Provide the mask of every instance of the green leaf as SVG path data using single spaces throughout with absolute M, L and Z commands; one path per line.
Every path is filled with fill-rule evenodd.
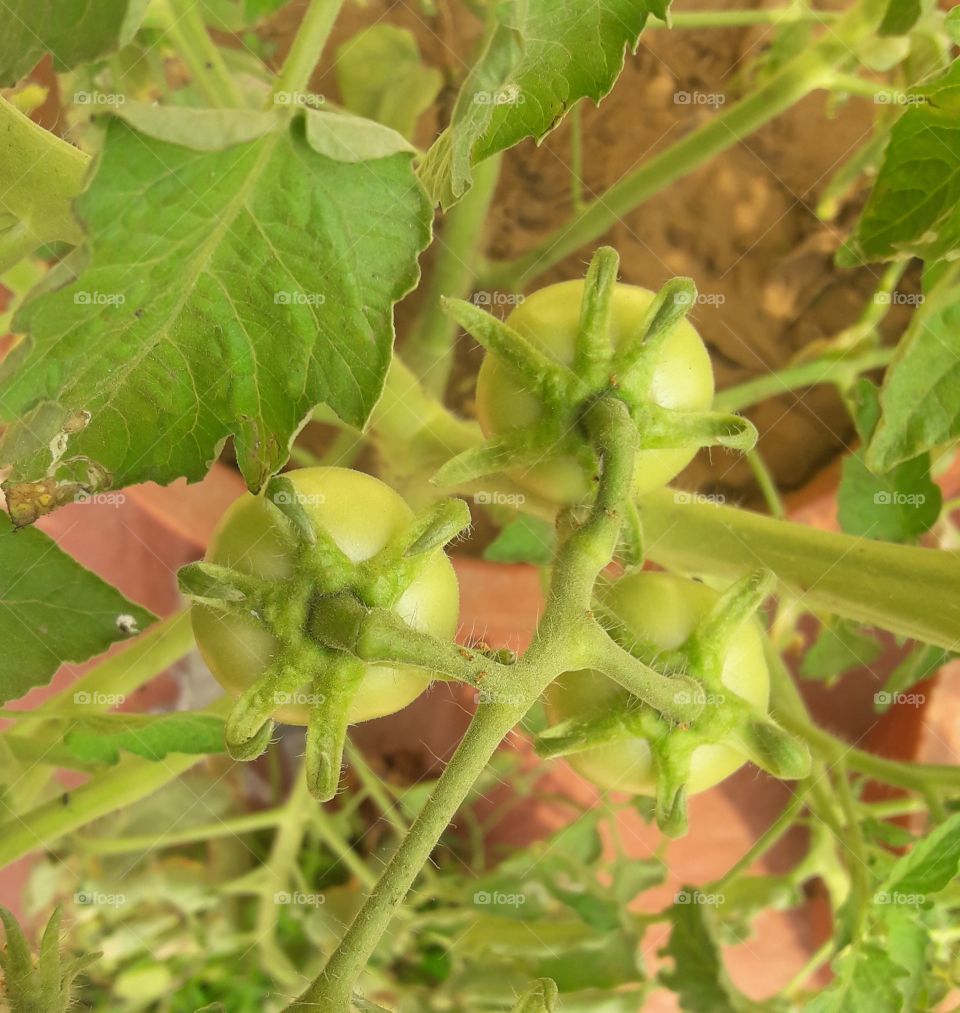
M 896 978 L 904 973 L 884 950 L 874 945 L 865 944 L 845 949 L 833 963 L 836 976 L 830 986 L 806 1003 L 805 1013 L 901 1013 L 902 997 L 897 987 Z
M 154 761 L 164 759 L 169 753 L 212 754 L 224 752 L 223 720 L 217 716 L 185 712 L 157 715 L 116 713 L 92 716 L 73 721 L 64 736 L 65 745 L 77 758 L 87 762 L 113 764 L 119 761 L 121 749 Z
M 283 128 L 284 118 L 280 110 L 211 109 L 163 105 L 128 100 L 112 111 L 112 115 L 122 119 L 142 135 L 186 147 L 196 151 L 218 151 L 259 138 Z
M 896 696 L 905 693 L 921 682 L 931 677 L 955 655 L 935 645 L 917 644 L 902 662 L 893 670 L 884 684 L 882 692 L 876 695 L 876 710 L 881 713 L 889 708 Z
M 960 7 L 953 7 L 946 15 L 944 22 L 945 29 L 953 42 L 960 44 Z
M 530 137 L 539 140 L 557 126 L 571 106 L 582 97 L 598 102 L 609 92 L 622 68 L 626 49 L 634 47 L 650 13 L 665 18 L 667 3 L 662 0 L 604 0 L 587 6 L 577 0 L 498 0 L 484 49 L 461 88 L 449 127 L 434 143 L 419 170 L 432 199 L 447 208 L 470 189 L 473 165 Z
M 739 994 L 728 978 L 720 952 L 709 924 L 709 912 L 703 903 L 674 904 L 671 910 L 672 931 L 667 945 L 660 954 L 672 958 L 674 963 L 673 970 L 660 972 L 659 979 L 664 986 L 677 993 L 682 1009 L 697 1013 L 736 1013 L 744 1007 Z M 696 890 L 688 889 L 683 891 L 684 896 L 691 897 L 698 895 Z
M 330 113 L 306 109 L 306 138 L 311 147 L 320 154 L 340 162 L 358 163 L 385 158 L 400 153 L 414 154 L 416 150 L 400 133 L 372 120 L 340 113 Z
M 952 267 L 949 275 L 941 274 L 936 285 L 915 312 L 898 346 L 896 356 L 886 372 L 880 396 L 882 415 L 867 449 L 866 462 L 872 471 L 882 474 L 926 451 L 960 438 L 960 285 L 954 279 L 956 268 Z
M 76 205 L 91 236 L 89 261 L 75 280 L 26 303 L 16 323 L 30 332 L 34 345 L 21 370 L 32 388 L 33 409 L 0 442 L 0 459 L 15 465 L 6 487 L 49 476 L 60 487 L 76 481 L 89 489 L 204 475 L 227 436 L 234 435 L 238 462 L 250 489 L 257 490 L 286 461 L 290 441 L 318 402 L 326 402 L 345 422 L 361 428 L 381 392 L 393 340 L 392 306 L 418 279 L 417 257 L 430 238 L 431 210 L 411 171 L 409 153 L 350 163 L 321 155 L 308 144 L 299 118 L 289 129 L 220 151 L 201 152 L 142 136 L 121 120 L 111 119 L 95 179 Z
M 960 61 L 955 61 L 942 76 L 923 86 L 911 89 L 907 96 L 908 106 L 893 128 L 881 168 L 854 235 L 841 259 L 846 263 L 891 258 L 910 253 L 928 261 L 946 256 L 960 245 L 960 174 L 956 170 L 960 152 L 960 122 L 956 116 L 960 99 Z
M 0 86 L 10 86 L 30 71 L 48 51 L 52 54 L 55 68 L 59 71 L 69 70 L 78 65 L 108 55 L 132 38 L 147 6 L 147 0 L 5 0 L 0 6 Z
M 408 139 L 412 137 L 419 117 L 430 107 L 443 84 L 442 74 L 437 70 L 423 65 L 415 36 L 411 32 L 389 24 L 377 24 L 358 33 L 338 48 L 335 69 L 339 89 L 345 106 L 352 112 L 390 127 Z
M 519 998 L 511 1013 L 551 1013 L 555 1008 L 559 993 L 555 982 L 548 978 L 541 978 L 531 984 Z
M 502 563 L 530 563 L 538 565 L 548 565 L 552 560 L 555 552 L 556 536 L 554 525 L 540 518 L 522 515 L 506 526 L 484 551 L 484 560 Z
M 133 603 L 59 549 L 47 535 L 36 529 L 16 531 L 7 516 L 0 512 L 0 641 L 3 645 L 4 662 L 0 668 L 0 702 L 18 699 L 33 687 L 46 684 L 63 662 L 82 662 L 106 650 L 114 642 L 125 640 L 156 619 L 149 611 Z
M 922 12 L 922 5 L 921 0 L 891 0 L 877 33 L 882 36 L 897 36 L 907 34 L 919 18 Z
M 805 678 L 831 685 L 843 674 L 856 668 L 867 667 L 880 655 L 883 649 L 874 637 L 864 632 L 862 627 L 846 620 L 837 620 L 823 626 L 817 639 L 806 653 L 800 667 L 800 674 Z
M 946 887 L 956 877 L 960 863 L 960 813 L 955 813 L 915 844 L 908 853 L 897 861 L 875 895 L 873 900 L 891 904 L 914 906 L 921 904 Z M 913 904 L 908 898 L 921 898 Z
M 861 450 L 843 459 L 841 483 L 838 492 L 838 517 L 842 530 L 849 534 L 895 542 L 914 541 L 933 526 L 940 514 L 942 497 L 939 487 L 930 479 L 930 454 L 924 453 L 904 462 L 882 475 L 877 475 L 868 469 Z M 867 378 L 860 378 L 851 394 L 857 430 L 866 445 L 875 431 L 880 412 L 877 389 Z

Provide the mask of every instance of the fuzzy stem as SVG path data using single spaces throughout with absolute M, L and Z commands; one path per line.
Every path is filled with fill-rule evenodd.
M 273 94 L 303 92 L 308 86 L 313 72 L 319 61 L 333 26 L 345 0 L 311 0 L 275 83 Z
M 201 14 L 201 9 L 195 0 L 166 0 L 170 7 L 169 18 L 166 30 L 178 51 L 186 63 L 198 88 L 212 107 L 242 107 L 243 98 L 236 82 L 226 67 L 221 52 L 210 36 Z
M 785 394 L 797 389 L 829 383 L 845 384 L 865 372 L 888 365 L 893 358 L 895 347 L 874 349 L 846 358 L 821 359 L 786 368 L 724 390 L 718 393 L 714 401 L 715 411 L 737 412 L 772 397 Z
M 475 167 L 473 187 L 446 215 L 443 229 L 437 241 L 438 252 L 426 292 L 426 311 L 414 326 L 403 350 L 406 362 L 427 391 L 441 398 L 446 388 L 453 362 L 457 323 L 443 310 L 441 297 L 467 298 L 472 290 L 486 221 L 499 177 L 501 160 L 499 155 L 485 160 Z
M 593 405 L 584 419 L 604 465 L 595 505 L 587 522 L 570 536 L 560 552 L 547 606 L 535 641 L 522 659 L 510 668 L 512 695 L 499 697 L 479 708 L 468 730 L 416 821 L 320 975 L 288 1009 L 305 1011 L 319 1008 L 330 1013 L 347 1013 L 355 983 L 434 847 L 502 740 L 552 680 L 581 652 L 580 633 L 587 618 L 594 584 L 601 569 L 610 561 L 620 529 L 619 513 L 631 493 L 636 432 L 623 403 L 606 399 Z

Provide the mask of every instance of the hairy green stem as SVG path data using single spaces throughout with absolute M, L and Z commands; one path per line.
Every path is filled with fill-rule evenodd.
M 775 845 L 793 824 L 800 810 L 804 806 L 808 780 L 797 785 L 791 798 L 775 819 L 742 856 L 728 870 L 722 877 L 712 883 L 708 892 L 722 893 L 725 887 Z
M 193 0 L 165 0 L 170 8 L 166 28 L 167 33 L 189 69 L 195 83 L 207 102 L 213 107 L 242 107 L 243 98 L 236 81 L 227 68 L 219 49 L 211 37 L 203 20 L 200 6 Z
M 880 781 L 924 793 L 931 788 L 945 788 L 954 791 L 960 790 L 960 766 L 916 763 L 890 760 L 859 749 L 813 724 L 799 691 L 777 651 L 768 641 L 765 645 L 765 654 L 771 676 L 772 698 L 771 710 L 782 726 L 807 742 L 812 749 L 830 765 L 840 765 Z
M 436 242 L 438 250 L 425 295 L 425 312 L 413 327 L 403 350 L 407 365 L 420 380 L 426 390 L 443 399 L 453 362 L 457 324 L 443 309 L 441 298 L 467 298 L 473 289 L 477 263 L 485 233 L 485 225 L 500 173 L 501 157 L 496 155 L 475 166 L 473 188 L 445 215 L 442 231 Z
M 313 72 L 318 63 L 337 17 L 345 0 L 311 0 L 273 88 L 274 98 L 282 93 L 290 94 L 304 91 L 308 86 Z
M 522 288 L 556 264 L 606 232 L 614 224 L 663 189 L 737 143 L 817 89 L 826 86 L 835 70 L 853 63 L 856 45 L 874 29 L 886 7 L 884 0 L 861 0 L 812 46 L 801 52 L 752 93 L 736 102 L 614 184 L 571 222 L 559 228 L 526 254 L 514 260 L 490 265 L 481 277 L 484 286 Z
M 78 846 L 84 853 L 100 855 L 114 855 L 135 852 L 143 852 L 201 842 L 224 837 L 238 837 L 244 834 L 276 827 L 285 817 L 287 809 L 280 807 L 225 819 L 214 822 L 172 831 L 161 831 L 157 833 L 115 837 L 84 836 L 77 839 Z
M 620 528 L 620 514 L 630 495 L 637 434 L 624 404 L 605 398 L 588 409 L 584 422 L 602 459 L 603 469 L 596 502 L 586 523 L 571 534 L 561 550 L 554 573 L 548 603 L 533 644 L 517 663 L 509 667 L 512 693 L 494 696 L 481 706 L 428 801 L 320 975 L 288 1009 L 313 1010 L 318 1007 L 330 1013 L 347 1013 L 355 983 L 440 837 L 501 742 L 547 686 L 580 652 L 580 632 L 591 619 L 589 609 L 594 583 L 613 555 Z M 350 622 L 347 635 L 362 640 Z
M 804 607 L 818 609 L 948 649 L 955 648 L 960 621 L 960 552 L 896 545 L 815 528 L 709 502 L 691 502 L 667 487 L 647 494 L 639 501 L 648 557 L 667 568 L 696 575 L 708 575 L 733 579 L 761 565 L 771 570 Z
M 840 16 L 838 12 L 814 10 L 794 5 L 767 9 L 715 11 L 685 11 L 671 12 L 669 20 L 669 28 L 702 28 L 747 27 L 757 25 L 778 25 L 805 22 L 827 23 L 834 21 Z M 651 20 L 646 28 L 667 28 L 667 24 L 658 20 Z
M 785 368 L 719 392 L 715 397 L 714 408 L 719 411 L 736 412 L 773 397 L 799 389 L 828 383 L 845 384 L 851 382 L 864 372 L 887 366 L 893 358 L 895 346 L 873 349 L 845 358 L 820 359 Z

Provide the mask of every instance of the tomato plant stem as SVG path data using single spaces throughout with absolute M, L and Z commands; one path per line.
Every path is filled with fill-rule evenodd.
M 805 803 L 806 788 L 810 781 L 802 781 L 797 786 L 792 796 L 773 822 L 735 864 L 719 879 L 712 883 L 708 892 L 722 893 L 724 888 L 749 867 L 778 842 L 794 822 L 798 813 Z
M 480 278 L 483 286 L 520 289 L 583 246 L 603 235 L 609 228 L 649 198 L 740 141 L 814 91 L 828 84 L 834 71 L 853 62 L 856 44 L 867 36 L 881 16 L 886 5 L 876 0 L 863 0 L 834 24 L 815 44 L 791 60 L 762 85 L 618 181 L 567 224 L 554 231 L 528 253 L 514 260 L 490 265 Z
M 308 88 L 312 74 L 319 61 L 331 30 L 345 0 L 311 0 L 275 83 L 273 93 L 275 97 L 282 93 L 288 94 L 302 92 Z
M 586 522 L 571 533 L 559 553 L 546 609 L 534 642 L 523 657 L 511 669 L 510 693 L 494 692 L 478 709 L 463 739 L 421 812 L 321 974 L 288 1009 L 303 1010 L 321 1008 L 332 1013 L 348 1013 L 354 988 L 377 944 L 442 835 L 504 737 L 515 726 L 549 683 L 575 659 L 580 664 L 593 645 L 583 646 L 581 632 L 593 621 L 590 610 L 593 588 L 599 573 L 611 560 L 621 528 L 620 516 L 631 493 L 637 433 L 624 403 L 604 397 L 588 410 L 584 421 L 604 464 L 596 501 Z M 363 634 L 352 634 L 362 643 Z
M 766 9 L 716 11 L 697 10 L 672 12 L 670 16 L 669 28 L 702 28 L 747 27 L 757 25 L 777 25 L 807 22 L 825 23 L 834 21 L 840 16 L 838 12 L 814 10 L 794 4 L 788 6 Z M 648 24 L 648 28 L 666 28 L 667 24 L 658 20 L 651 20 Z
M 283 806 L 179 830 L 169 830 L 158 833 L 115 837 L 86 836 L 78 839 L 78 847 L 86 853 L 100 855 L 114 855 L 135 852 L 143 852 L 224 837 L 234 837 L 260 830 L 273 828 L 284 818 L 286 811 Z
M 430 277 L 425 300 L 425 311 L 414 327 L 404 347 L 404 354 L 408 366 L 420 380 L 426 390 L 441 397 L 445 391 L 453 361 L 457 324 L 442 308 L 441 297 L 468 298 L 473 290 L 477 262 L 485 234 L 485 226 L 500 172 L 501 158 L 496 154 L 475 167 L 473 188 L 445 215 L 442 231 L 437 241 L 439 249 Z
M 235 80 L 227 68 L 220 51 L 209 34 L 201 13 L 202 7 L 193 0 L 166 0 L 170 7 L 166 31 L 191 72 L 194 82 L 208 103 L 214 107 L 239 107 L 243 105 L 243 97 Z
M 639 501 L 649 558 L 666 567 L 700 575 L 735 578 L 761 564 L 770 569 L 801 604 L 949 649 L 956 643 L 956 631 L 960 626 L 960 553 L 898 545 L 821 530 L 745 510 L 706 502 L 685 502 L 670 488 L 650 492 Z
M 844 384 L 850 382 L 862 373 L 888 365 L 895 351 L 895 347 L 871 349 L 848 357 L 823 358 L 783 369 L 719 392 L 715 398 L 714 407 L 720 411 L 737 412 L 772 397 L 789 393 L 795 390 L 827 383 Z

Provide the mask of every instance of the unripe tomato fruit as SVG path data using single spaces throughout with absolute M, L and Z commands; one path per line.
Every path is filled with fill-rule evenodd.
M 703 584 L 664 572 L 640 572 L 617 581 L 601 596 L 605 605 L 623 624 L 629 634 L 661 651 L 679 648 L 720 598 L 717 592 Z M 567 758 L 581 775 L 604 789 L 623 790 L 645 795 L 654 795 L 656 777 L 647 740 L 636 737 L 588 749 Z M 631 695 L 608 677 L 591 669 L 564 673 L 547 690 L 547 710 L 555 723 L 615 707 L 623 710 Z M 721 677 L 724 687 L 746 700 L 761 713 L 767 713 L 769 698 L 769 674 L 764 657 L 761 630 L 752 619 L 736 632 L 724 661 Z M 693 752 L 688 789 L 691 794 L 713 786 L 743 765 L 747 758 L 736 748 L 723 744 L 703 744 Z M 723 700 L 707 696 L 705 706 L 723 706 Z
M 696 329 L 683 319 L 663 343 L 652 377 L 651 399 L 663 408 L 687 411 L 702 411 L 710 409 L 715 391 L 710 357 Z M 584 280 L 572 280 L 544 287 L 528 297 L 509 314 L 506 323 L 557 362 L 573 365 Z M 478 419 L 486 437 L 502 436 L 514 429 L 529 429 L 536 425 L 545 409 L 538 397 L 514 371 L 494 354 L 487 353 L 478 372 L 476 402 Z M 573 458 L 554 458 L 528 468 L 510 470 L 513 481 L 552 503 L 572 504 L 591 497 L 595 484 Z M 695 448 L 640 450 L 636 457 L 635 490 L 638 495 L 666 484 L 688 464 L 696 452 Z M 655 294 L 641 287 L 619 284 L 615 287 L 610 324 L 611 343 L 616 350 L 627 337 L 636 335 Z
M 332 467 L 316 467 L 285 472 L 312 522 L 328 532 L 342 552 L 356 563 L 370 558 L 411 522 L 414 514 L 398 494 L 378 479 L 354 470 Z M 291 525 L 281 513 L 261 497 L 244 494 L 226 511 L 214 534 L 205 557 L 208 562 L 229 566 L 248 574 L 281 581 L 292 576 L 296 541 Z M 272 634 L 253 616 L 221 611 L 196 602 L 192 609 L 192 622 L 199 650 L 215 678 L 228 691 L 238 695 L 260 676 L 276 653 L 278 645 Z M 449 640 L 455 635 L 458 620 L 459 591 L 454 569 L 444 552 L 438 548 L 392 609 L 413 628 Z M 351 723 L 390 714 L 408 705 L 427 688 L 431 677 L 423 669 L 377 665 L 368 665 L 348 715 Z M 285 723 L 306 725 L 311 707 L 305 702 L 279 706 L 274 718 Z M 310 694 L 309 679 L 305 677 L 304 694 Z

